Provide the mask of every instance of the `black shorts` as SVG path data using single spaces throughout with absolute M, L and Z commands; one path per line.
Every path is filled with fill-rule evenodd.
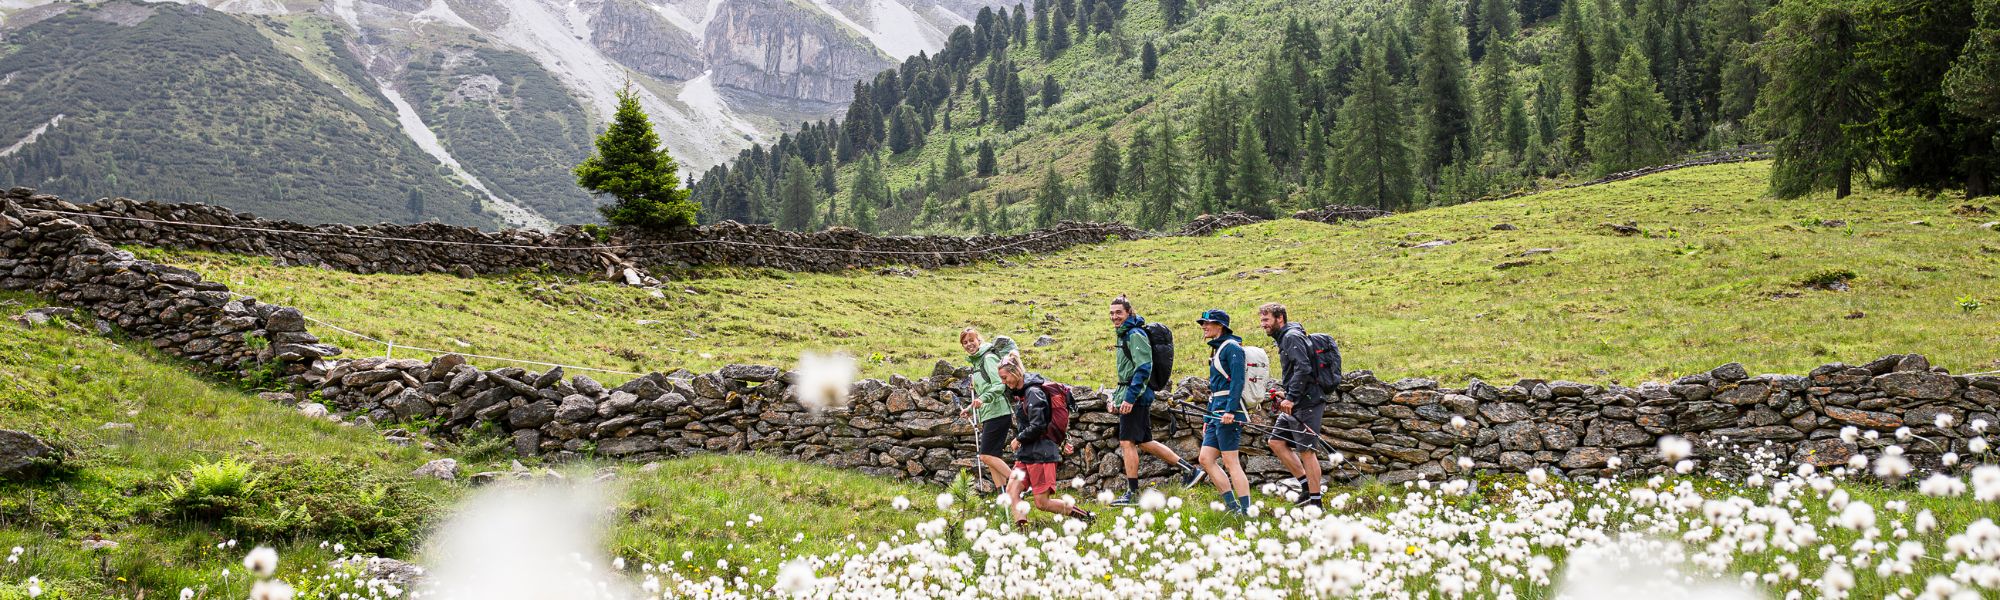
M 1135 405 L 1130 413 L 1119 415 L 1117 430 L 1117 439 L 1122 442 L 1129 442 L 1140 444 L 1153 441 L 1151 420 L 1149 406 L 1141 406 Z
M 1012 418 L 1004 415 L 992 418 L 980 423 L 979 427 L 977 447 L 978 455 L 985 456 L 1002 457 L 1010 438 L 1009 434 L 1012 427 Z
M 1321 403 L 1310 407 L 1296 406 L 1290 414 L 1278 413 L 1273 421 L 1278 428 L 1292 431 L 1274 431 L 1271 438 L 1285 441 L 1290 448 L 1296 451 L 1317 451 L 1319 447 L 1319 434 L 1322 430 L 1322 418 L 1327 404 Z

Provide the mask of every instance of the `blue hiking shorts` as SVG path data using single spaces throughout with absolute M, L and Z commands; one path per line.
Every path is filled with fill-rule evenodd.
M 1202 441 L 1202 447 L 1212 447 L 1224 452 L 1233 452 L 1239 449 L 1243 428 L 1241 422 L 1227 425 L 1217 423 L 1207 425 L 1204 430 Z

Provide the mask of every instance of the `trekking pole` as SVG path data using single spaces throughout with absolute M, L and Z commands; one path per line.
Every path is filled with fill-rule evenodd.
M 1337 451 L 1325 437 L 1323 433 L 1306 430 L 1285 428 L 1274 425 L 1264 425 L 1251 422 L 1247 418 L 1239 424 L 1247 428 L 1267 435 L 1274 432 L 1281 432 L 1294 435 L 1304 433 L 1314 433 L 1314 449 L 1331 454 Z M 1196 410 L 1195 414 L 1205 419 L 1210 414 L 1205 407 L 1201 407 L 1185 400 L 1177 401 L 1177 408 L 1184 407 Z M 1216 411 L 1215 414 L 1219 414 L 1223 411 Z

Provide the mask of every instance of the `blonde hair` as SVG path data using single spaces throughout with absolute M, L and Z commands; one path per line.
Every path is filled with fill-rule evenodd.
M 961 331 L 959 338 L 961 344 L 965 343 L 970 338 L 975 338 L 980 337 L 979 331 L 974 327 L 967 327 Z
M 998 370 L 1003 371 L 1008 371 L 1020 375 L 1025 375 L 1025 370 L 1018 352 L 1012 352 L 1000 362 L 998 366 Z

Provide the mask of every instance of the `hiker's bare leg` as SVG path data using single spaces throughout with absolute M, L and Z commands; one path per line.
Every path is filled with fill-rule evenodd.
M 1322 487 L 1323 472 L 1315 451 L 1307 449 L 1298 452 L 1299 460 L 1303 468 L 1302 476 L 1306 478 L 1306 490 L 1308 494 L 1321 494 Z
M 1146 451 L 1171 465 L 1178 465 L 1181 461 L 1179 455 L 1168 446 L 1158 441 L 1149 441 L 1139 446 Z M 1136 475 L 1128 475 L 1131 477 L 1136 477 Z
M 1062 515 L 1068 515 L 1070 512 L 1071 504 L 1065 502 L 1054 497 L 1053 490 L 1046 494 L 1038 494 L 1034 500 L 1034 504 L 1035 508 L 1047 512 Z
M 1010 479 L 1005 494 L 1008 504 L 1008 510 L 1014 521 L 1018 522 L 1025 520 L 1027 511 L 1021 504 L 1020 497 L 1026 486 L 1025 482 L 1017 479 Z
M 1291 450 L 1287 441 L 1279 438 L 1273 438 L 1267 443 L 1274 457 L 1276 457 L 1284 468 L 1295 477 L 1305 477 L 1306 472 L 1301 464 L 1300 456 Z
M 987 468 L 996 489 L 1005 489 L 1012 473 L 1007 463 L 998 456 L 980 455 L 978 460 Z
M 1137 479 L 1139 475 L 1139 463 L 1138 446 L 1130 441 L 1120 440 L 1119 449 L 1123 464 L 1124 474 L 1127 479 Z
M 1247 499 L 1250 495 L 1249 485 L 1241 464 L 1238 451 L 1220 452 L 1223 465 L 1228 471 L 1228 478 L 1233 485 L 1235 492 L 1239 498 Z M 1204 453 L 1208 452 L 1210 448 L 1204 448 Z
M 1217 468 L 1216 462 L 1219 452 L 1216 448 L 1208 446 L 1202 446 L 1199 451 L 1198 458 L 1199 462 L 1211 483 L 1220 491 L 1225 492 L 1230 491 L 1229 474 L 1222 469 Z

